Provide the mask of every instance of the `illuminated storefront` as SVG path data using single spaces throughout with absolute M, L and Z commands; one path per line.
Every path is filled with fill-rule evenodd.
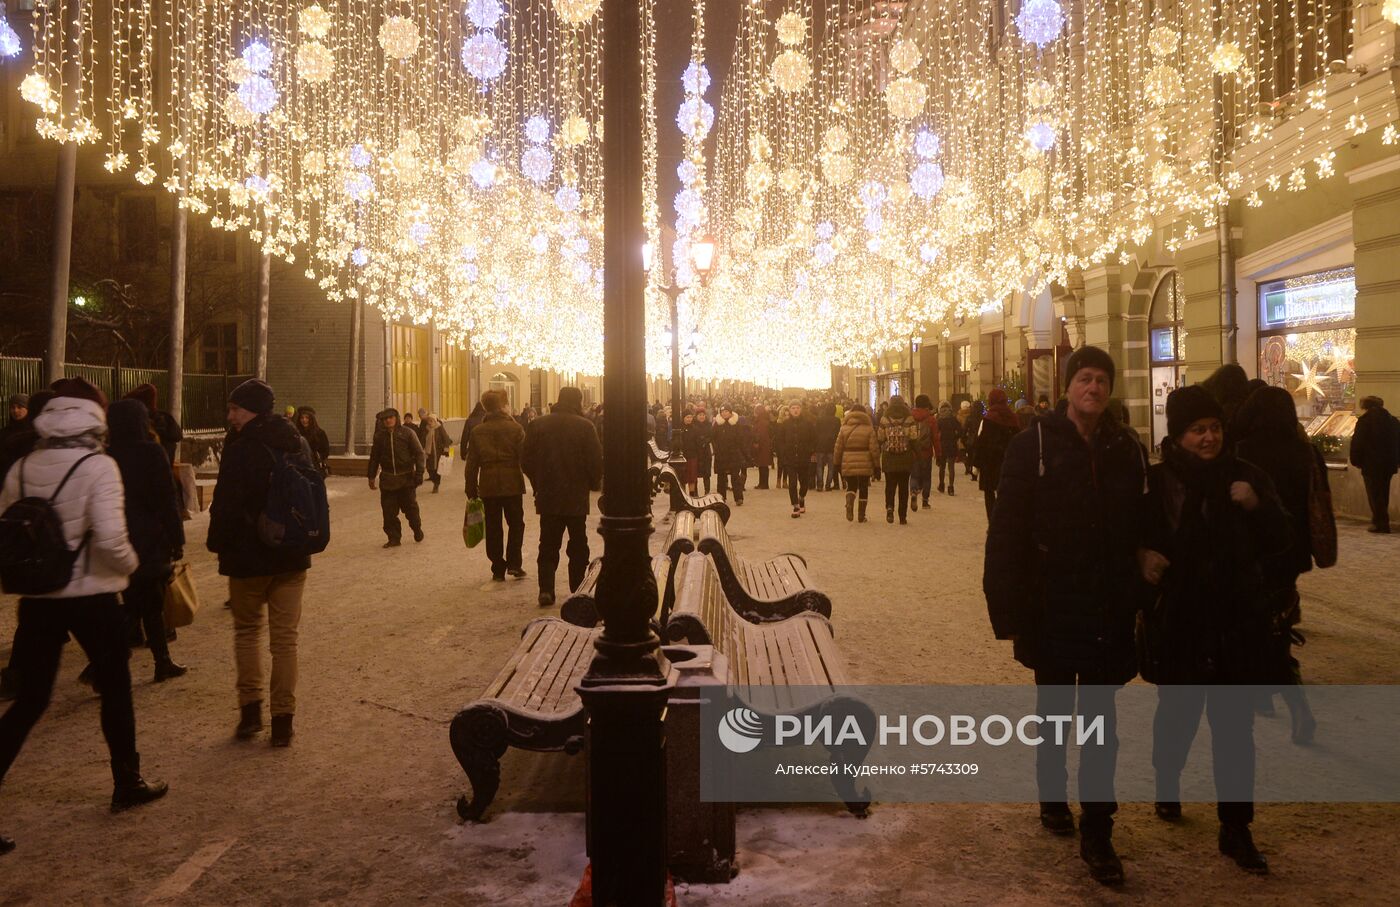
M 1310 419 L 1340 410 L 1354 410 L 1356 385 L 1355 358 L 1356 336 L 1355 319 L 1356 301 L 1354 268 L 1340 268 L 1258 285 L 1259 324 L 1259 376 L 1270 385 L 1284 387 L 1293 394 L 1301 418 Z

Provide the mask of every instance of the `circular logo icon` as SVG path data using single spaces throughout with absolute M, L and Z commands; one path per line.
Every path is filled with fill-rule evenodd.
M 761 716 L 748 708 L 736 707 L 727 712 L 720 722 L 718 728 L 718 735 L 723 745 L 733 753 L 740 754 L 751 752 L 761 743 L 763 727 Z

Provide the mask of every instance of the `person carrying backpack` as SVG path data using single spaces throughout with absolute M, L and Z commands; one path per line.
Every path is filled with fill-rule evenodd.
M 88 656 L 101 700 L 101 724 L 110 754 L 114 788 L 110 807 L 116 812 L 161 798 L 169 789 L 163 782 L 146 782 L 140 773 L 123 613 L 116 599 L 139 564 L 128 538 L 122 481 L 116 463 L 102 452 L 107 401 L 102 391 L 81 378 L 66 378 L 53 383 L 54 396 L 35 420 L 37 448 L 14 465 L 0 490 L 0 578 L 7 593 L 20 595 L 15 651 L 16 699 L 0 718 L 0 781 L 6 776 L 31 729 L 47 709 L 64 645 L 71 633 Z M 14 848 L 14 842 L 0 836 L 0 854 Z
M 307 575 L 315 545 L 272 545 L 260 527 L 281 518 L 274 511 L 286 511 L 284 469 L 301 467 L 314 476 L 309 447 L 290 421 L 274 412 L 274 390 L 263 381 L 251 378 L 235 388 L 228 399 L 228 431 L 211 505 L 207 548 L 218 555 L 219 573 L 229 578 L 229 596 L 234 622 L 238 698 L 242 716 L 235 732 L 237 739 L 251 739 L 263 729 L 262 710 L 265 686 L 260 647 L 263 623 L 268 625 L 271 656 L 271 741 L 274 746 L 290 745 L 298 669 L 297 639 Z M 324 484 L 319 501 L 324 502 Z
M 885 499 L 888 523 L 894 523 L 896 496 L 898 496 L 898 514 L 900 525 L 907 524 L 907 514 L 910 476 L 916 463 L 919 424 L 915 421 L 907 404 L 901 396 L 894 395 L 879 422 L 878 437 L 881 452 L 880 467 L 886 475 Z

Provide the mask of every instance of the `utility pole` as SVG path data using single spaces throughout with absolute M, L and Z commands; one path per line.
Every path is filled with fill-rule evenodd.
M 62 377 L 66 352 L 67 319 L 76 174 L 77 142 L 70 139 L 59 147 L 57 162 L 51 255 L 50 315 L 49 336 L 44 365 L 44 381 L 49 384 Z M 63 109 L 61 115 L 66 118 L 77 115 L 77 88 L 81 82 L 80 55 L 76 48 L 65 48 L 63 68 Z M 66 28 L 71 36 L 81 34 L 83 0 L 69 0 L 66 6 L 68 17 Z

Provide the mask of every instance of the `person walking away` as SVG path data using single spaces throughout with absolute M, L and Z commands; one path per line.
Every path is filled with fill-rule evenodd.
M 1005 390 L 995 386 L 988 395 L 988 411 L 978 423 L 978 434 L 972 446 L 972 459 L 979 489 L 983 492 L 985 507 L 989 524 L 996 504 L 997 491 L 1004 459 L 1011 440 L 1019 431 L 1018 420 L 1010 408 Z
M 682 441 L 682 451 L 686 459 L 684 474 L 681 478 L 692 497 L 696 493 L 698 478 L 699 438 L 695 430 L 695 415 L 693 410 L 687 408 L 683 416 L 682 423 L 684 434 Z
M 567 530 L 567 547 L 569 591 L 577 590 L 588 568 L 590 557 L 587 535 L 587 518 L 591 510 L 590 492 L 600 490 L 602 478 L 602 449 L 600 440 L 590 421 L 582 415 L 582 393 L 578 388 L 566 386 L 560 389 L 558 401 L 550 413 L 531 422 L 525 434 L 521 462 L 532 487 L 536 511 L 540 519 L 540 539 L 537 563 L 540 607 L 552 607 L 555 600 L 555 576 L 559 561 L 560 546 Z
M 775 419 L 772 431 L 774 449 L 775 453 L 780 448 L 782 435 L 785 430 L 789 414 L 788 409 L 779 402 L 777 406 Z M 789 483 L 789 471 L 779 459 L 776 468 L 776 488 L 785 488 Z
M 324 476 L 329 474 L 328 462 L 330 454 L 330 447 L 327 434 L 318 424 L 316 412 L 310 405 L 297 408 L 295 423 L 298 432 L 306 441 L 312 455 L 312 465 Z
M 158 389 L 154 384 L 142 383 L 126 394 L 124 399 L 135 399 L 144 404 L 151 418 L 151 426 L 155 433 L 157 441 L 166 454 L 168 462 L 172 464 L 178 459 L 179 444 L 183 438 L 183 432 L 176 418 L 171 414 L 158 408 Z
M 777 453 L 780 466 L 785 469 L 789 478 L 789 495 L 792 508 L 792 518 L 796 519 L 805 513 L 805 497 L 809 489 L 813 464 L 816 455 L 817 431 L 815 422 L 803 412 L 802 404 L 794 399 L 787 407 L 788 416 L 777 441 Z
M 101 703 L 101 726 L 109 750 L 113 784 L 111 810 L 116 812 L 161 798 L 168 785 L 141 777 L 123 617 L 116 598 L 138 566 L 138 557 L 128 538 L 121 477 L 116 463 L 102 452 L 107 401 L 101 390 L 81 378 L 64 378 L 51 385 L 55 395 L 35 418 L 36 448 L 12 468 L 0 489 L 0 565 L 7 592 L 20 594 L 14 653 L 16 698 L 0 718 L 0 782 L 6 777 L 29 733 L 48 707 L 63 648 L 71 633 L 89 658 Z M 25 542 L 26 528 L 18 524 L 22 507 L 31 520 L 48 520 L 60 530 L 63 552 Z M 30 584 L 40 579 L 57 580 L 57 589 L 49 582 L 17 588 L 35 556 L 59 562 L 57 577 L 28 577 Z M 27 497 L 48 501 L 43 517 L 25 504 L 10 508 Z M 13 840 L 0 835 L 0 854 L 14 849 Z
M 417 434 L 412 428 L 398 424 L 399 412 L 392 407 L 378 413 L 381 426 L 373 439 L 367 474 L 370 490 L 375 489 L 378 476 L 384 532 L 387 538 L 384 548 L 398 547 L 401 543 L 402 529 L 399 517 L 401 511 L 406 518 L 415 541 L 420 543 L 424 537 L 416 491 L 422 480 L 425 463 L 424 453 Z
M 830 491 L 838 486 L 838 479 L 833 454 L 836 439 L 841 429 L 841 421 L 836 415 L 836 407 L 831 404 L 824 404 L 818 407 L 815 420 L 816 436 L 816 466 L 812 489 L 818 491 Z
M 1298 576 L 1311 570 L 1314 562 L 1313 530 L 1319 529 L 1331 536 L 1331 549 L 1335 552 L 1335 518 L 1328 493 L 1315 500 L 1315 488 L 1328 482 L 1325 463 L 1319 450 L 1310 442 L 1299 424 L 1292 396 L 1284 389 L 1266 385 L 1254 391 L 1237 412 L 1236 456 L 1258 467 L 1268 476 L 1288 517 L 1288 547 L 1264 562 L 1265 612 L 1270 618 L 1271 666 L 1276 668 L 1278 687 L 1290 712 L 1291 737 L 1295 743 L 1311 743 L 1317 726 L 1301 680 L 1299 663 L 1291 649 L 1303 640 L 1296 627 L 1301 621 L 1301 599 L 1297 586 Z M 1272 714 L 1271 694 L 1262 705 Z M 1315 518 L 1322 521 L 1320 528 L 1310 525 Z
M 1218 800 L 1219 850 L 1249 872 L 1266 873 L 1269 865 L 1252 840 L 1254 776 L 1253 706 L 1249 684 L 1271 684 L 1279 672 L 1277 649 L 1270 644 L 1270 618 L 1267 613 L 1265 563 L 1289 549 L 1291 525 L 1266 473 L 1236 456 L 1226 448 L 1224 408 L 1202 385 L 1175 389 L 1167 399 L 1168 433 L 1161 462 L 1150 467 L 1140 563 L 1143 578 L 1158 590 L 1157 601 L 1143 613 L 1143 678 L 1159 685 L 1153 732 L 1153 764 L 1156 775 L 1157 816 L 1168 822 L 1181 818 L 1180 777 L 1204 710 L 1211 727 L 1213 770 Z
M 916 397 L 915 406 L 911 413 L 918 427 L 918 439 L 914 471 L 911 475 L 910 498 L 911 510 L 918 511 L 920 497 L 924 507 L 928 509 L 933 464 L 941 447 L 941 438 L 937 429 L 937 415 L 928 396 L 921 394 Z
M 963 400 L 956 415 L 961 431 L 961 458 L 963 462 L 965 474 L 970 477 L 973 473 L 972 459 L 975 442 L 981 421 L 985 414 L 985 406 L 981 400 L 973 401 Z M 956 449 L 953 454 L 954 469 L 959 455 Z
M 714 465 L 717 476 L 717 489 L 722 498 L 726 499 L 727 492 L 732 488 L 736 505 L 742 507 L 747 470 L 751 461 L 752 437 L 748 422 L 735 412 L 729 403 L 721 403 L 711 437 Z
M 432 483 L 432 494 L 439 493 L 441 478 L 439 467 L 441 458 L 448 456 L 451 440 L 441 419 L 435 413 L 427 413 L 420 423 L 420 442 L 423 448 L 427 474 Z
M 522 546 L 524 533 L 523 502 L 525 482 L 521 467 L 521 459 L 526 430 L 502 410 L 502 397 L 494 391 L 486 391 L 481 400 L 486 416 L 472 431 L 470 452 L 466 464 L 466 494 L 469 499 L 480 497 L 484 504 L 486 552 L 491 564 L 493 581 L 504 581 L 506 574 L 519 578 L 526 575 L 522 565 Z M 503 537 L 503 521 L 509 535 Z
M 164 594 L 173 572 L 173 564 L 183 558 L 184 531 L 175 487 L 170 480 L 170 466 L 161 447 L 151 439 L 148 411 L 139 400 L 127 398 L 111 404 L 108 413 L 109 436 L 108 453 L 117 463 L 124 487 L 125 517 L 130 542 L 137 555 L 138 565 L 121 596 L 130 622 L 144 627 L 147 644 L 154 659 L 154 683 L 185 675 L 187 668 L 171 660 L 164 618 Z
M 1350 462 L 1361 471 L 1372 517 L 1372 525 L 1368 531 L 1381 534 L 1390 534 L 1390 489 L 1392 478 L 1400 467 L 1400 423 L 1389 413 L 1381 397 L 1367 396 L 1360 401 L 1361 416 L 1357 420 L 1352 439 Z
M 705 408 L 701 408 L 697 411 L 695 421 L 687 435 L 688 439 L 693 436 L 696 461 L 696 485 L 703 484 L 704 494 L 709 494 L 711 489 L 713 425 Z M 692 496 L 697 493 L 697 487 L 691 487 Z
M 1015 659 L 1035 673 L 1038 715 L 1068 715 L 1077 712 L 1084 721 L 1103 721 L 1101 743 L 1082 746 L 1079 765 L 1081 855 L 1094 879 L 1104 884 L 1121 884 L 1124 870 L 1112 844 L 1117 746 L 1115 692 L 1136 674 L 1134 632 L 1136 607 L 1142 588 L 1137 565 L 1137 519 L 1141 511 L 1146 466 L 1141 447 L 1113 420 L 1102 417 L 1116 377 L 1114 363 L 1105 351 L 1088 345 L 1075 351 L 1067 362 L 1067 413 L 1043 417 L 1034 429 L 1012 437 L 1003 464 L 985 547 L 983 586 L 995 638 L 1013 641 Z M 1075 822 L 1067 804 L 1066 748 L 1048 741 L 1035 749 L 1041 825 L 1056 834 L 1073 834 Z
M 896 495 L 900 525 L 907 524 L 909 481 L 916 461 L 917 451 L 916 445 L 919 427 L 902 395 L 893 395 L 879 424 L 878 435 L 881 452 L 881 470 L 885 473 L 887 522 L 894 523 Z
M 954 497 L 959 444 L 964 440 L 964 426 L 953 412 L 950 404 L 943 402 L 940 406 L 936 424 L 939 440 L 938 447 L 940 451 L 938 462 L 939 481 L 937 491 Z M 971 459 L 970 450 L 967 458 L 970 469 Z
M 870 481 L 880 457 L 879 444 L 876 431 L 868 414 L 858 405 L 853 405 L 846 413 L 843 424 L 833 450 L 833 462 L 846 482 L 846 517 L 848 522 L 855 519 L 857 501 L 859 505 L 859 522 L 865 523 Z
M 264 622 L 267 626 L 272 663 L 270 681 L 271 745 L 290 746 L 298 671 L 297 642 L 310 556 L 302 550 L 266 545 L 256 526 L 268 503 L 273 470 L 283 461 L 312 466 L 309 447 L 289 420 L 274 413 L 274 390 L 264 382 L 251 378 L 234 389 L 228 401 L 228 432 L 213 496 L 206 548 L 218 556 L 219 574 L 229 578 L 229 597 L 233 618 L 240 720 L 235 732 L 237 739 L 251 739 L 263 729 L 262 705 L 267 687 L 260 651 Z
M 774 458 L 772 425 L 768 409 L 761 404 L 756 404 L 753 409 L 752 430 L 752 460 L 758 470 L 758 479 L 755 490 L 768 490 L 770 472 Z

